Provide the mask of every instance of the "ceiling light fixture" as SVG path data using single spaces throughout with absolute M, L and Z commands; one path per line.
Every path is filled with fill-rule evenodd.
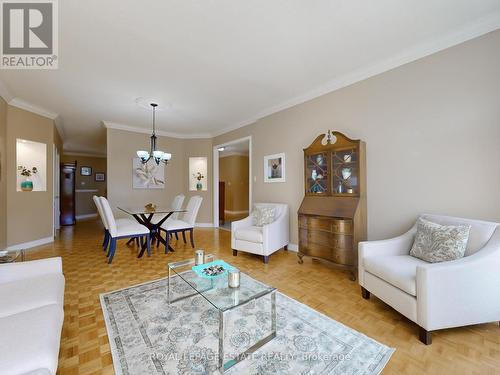
M 219 147 L 218 150 L 219 152 L 223 152 L 225 149 L 225 147 Z
M 156 142 L 157 138 L 155 134 L 155 112 L 158 105 L 157 103 L 150 103 L 153 113 L 153 119 L 152 124 L 153 130 L 152 134 L 150 138 L 150 151 L 140 150 L 136 152 L 137 156 L 140 158 L 142 163 L 145 164 L 151 159 L 154 159 L 155 163 L 158 165 L 163 162 L 164 164 L 168 164 L 168 162 L 171 158 L 173 156 L 169 153 L 157 150 L 156 147 Z

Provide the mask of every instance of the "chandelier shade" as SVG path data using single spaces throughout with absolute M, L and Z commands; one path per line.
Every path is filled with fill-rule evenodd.
M 157 150 L 156 145 L 157 138 L 155 132 L 155 114 L 158 104 L 154 103 L 150 103 L 153 111 L 153 115 L 152 126 L 153 130 L 152 134 L 150 138 L 150 151 L 142 150 L 135 151 L 137 155 L 143 164 L 146 164 L 149 160 L 153 159 L 158 166 L 161 163 L 168 164 L 169 160 L 171 159 L 172 155 L 171 153 L 160 151 L 162 150 Z

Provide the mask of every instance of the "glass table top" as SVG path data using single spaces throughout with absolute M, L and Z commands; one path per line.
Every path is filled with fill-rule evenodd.
M 251 300 L 259 298 L 276 290 L 275 288 L 260 282 L 240 271 L 240 286 L 237 288 L 232 288 L 228 286 L 228 276 L 224 275 L 214 278 L 209 279 L 199 276 L 191 269 L 195 263 L 193 259 L 178 262 L 168 263 L 169 275 L 177 276 L 181 279 L 195 291 L 195 293 L 202 296 L 216 308 L 221 311 L 227 311 L 246 303 Z M 216 259 L 213 255 L 206 255 L 206 263 Z M 175 300 L 184 299 L 182 297 Z M 193 295 L 192 292 L 189 296 Z
M 24 260 L 24 250 L 0 250 L 0 263 L 10 263 L 14 262 L 18 260 Z
M 147 209 L 146 207 L 142 206 L 143 207 L 137 206 L 132 206 L 128 207 L 118 207 L 118 209 L 126 213 L 131 215 L 152 214 L 158 214 L 179 213 L 186 212 L 186 210 L 178 209 L 174 209 L 170 207 L 166 206 L 159 206 L 154 209 L 155 210 Z

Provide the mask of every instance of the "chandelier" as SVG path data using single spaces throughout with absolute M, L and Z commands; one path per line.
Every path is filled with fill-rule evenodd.
M 153 113 L 153 117 L 152 124 L 153 130 L 152 134 L 150 138 L 150 151 L 140 150 L 136 152 L 138 157 L 140 158 L 142 163 L 145 164 L 152 158 L 158 166 L 161 163 L 168 164 L 168 162 L 172 157 L 171 153 L 164 152 L 156 149 L 156 142 L 157 138 L 155 134 L 155 112 L 158 104 L 154 103 L 150 103 Z

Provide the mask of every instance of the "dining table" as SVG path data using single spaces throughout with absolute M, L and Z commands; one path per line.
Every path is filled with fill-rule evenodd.
M 118 207 L 118 209 L 135 218 L 136 221 L 145 226 L 150 230 L 151 238 L 152 242 L 158 241 L 168 247 L 169 251 L 175 251 L 166 240 L 161 237 L 159 230 L 162 224 L 175 213 L 183 213 L 187 210 L 178 209 L 174 209 L 170 207 L 155 207 L 154 209 L 144 206 L 142 207 L 138 206 L 136 207 Z M 142 247 L 142 248 L 138 255 L 139 258 L 143 256 L 145 251 L 146 247 Z M 154 215 L 160 215 L 161 219 L 153 222 Z M 136 239 L 131 238 L 127 244 L 134 241 Z

